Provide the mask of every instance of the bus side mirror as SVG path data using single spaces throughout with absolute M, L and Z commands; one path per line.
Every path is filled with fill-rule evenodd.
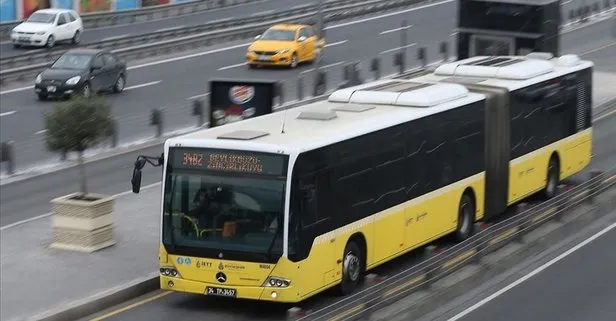
M 141 169 L 144 167 L 146 160 L 142 158 L 139 158 L 135 163 L 133 172 L 131 180 L 132 188 L 133 193 L 139 194 L 140 190 L 142 177 L 142 173 Z
M 134 168 L 132 177 L 131 181 L 132 187 L 133 194 L 134 193 L 138 194 L 140 191 L 142 174 L 141 170 L 137 168 Z

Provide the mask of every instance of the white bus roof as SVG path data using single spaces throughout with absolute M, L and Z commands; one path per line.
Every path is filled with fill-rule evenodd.
M 433 73 L 415 78 L 416 81 L 431 82 L 469 84 L 476 84 L 506 88 L 511 91 L 529 86 L 547 80 L 594 66 L 591 61 L 584 61 L 575 55 L 566 55 L 555 57 L 548 53 L 540 53 L 536 52 L 525 56 L 501 56 L 497 57 L 479 56 L 440 65 Z
M 334 92 L 327 101 L 316 102 L 295 108 L 195 132 L 167 140 L 166 146 L 201 147 L 239 149 L 289 154 L 298 153 L 329 145 L 375 131 L 465 105 L 484 99 L 483 95 L 471 93 L 463 86 L 456 84 L 425 84 L 403 80 L 392 80 L 376 81 Z M 235 139 L 221 139 L 220 136 L 236 136 Z M 285 123 L 284 133 L 281 133 L 283 118 Z
M 260 151 L 276 153 L 293 154 L 315 149 L 403 123 L 473 103 L 485 99 L 484 95 L 469 92 L 464 86 L 456 83 L 477 83 L 507 88 L 513 90 L 592 66 L 591 62 L 580 60 L 577 56 L 568 55 L 553 59 L 550 54 L 536 53 L 528 56 L 498 57 L 476 57 L 441 65 L 433 73 L 409 79 L 380 80 L 349 88 L 338 90 L 331 94 L 328 100 L 313 103 L 291 109 L 199 131 L 167 140 L 166 146 L 201 147 Z M 489 65 L 490 60 L 499 63 Z M 283 120 L 285 125 L 282 133 Z

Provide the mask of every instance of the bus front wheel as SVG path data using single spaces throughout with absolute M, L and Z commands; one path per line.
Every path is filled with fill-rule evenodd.
M 467 239 L 473 234 L 475 213 L 475 205 L 473 200 L 468 193 L 464 193 L 460 201 L 459 207 L 458 216 L 457 228 L 455 234 L 455 240 L 459 242 L 463 241 Z
M 342 263 L 342 280 L 340 286 L 340 291 L 342 295 L 346 295 L 352 293 L 360 283 L 363 271 L 362 262 L 364 262 L 363 253 L 355 241 L 350 240 L 347 244 L 344 251 L 344 255 Z

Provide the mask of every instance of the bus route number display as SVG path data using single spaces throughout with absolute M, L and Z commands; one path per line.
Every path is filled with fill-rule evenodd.
M 243 152 L 223 151 L 186 149 L 182 148 L 175 151 L 173 164 L 177 167 L 189 169 L 200 169 L 212 171 L 230 172 L 256 174 L 277 175 L 281 175 L 284 170 L 284 156 L 279 155 L 256 154 Z

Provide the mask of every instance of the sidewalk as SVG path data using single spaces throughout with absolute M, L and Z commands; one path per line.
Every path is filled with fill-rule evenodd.
M 158 267 L 158 252 L 160 221 L 159 205 L 160 201 L 160 184 L 136 194 L 123 195 L 116 198 L 114 216 L 116 245 L 92 254 L 63 251 L 48 248 L 51 238 L 51 218 L 40 219 L 7 229 L 0 232 L 0 292 L 0 320 L 23 320 L 46 311 L 64 306 L 69 302 L 81 300 L 98 293 L 156 272 Z

